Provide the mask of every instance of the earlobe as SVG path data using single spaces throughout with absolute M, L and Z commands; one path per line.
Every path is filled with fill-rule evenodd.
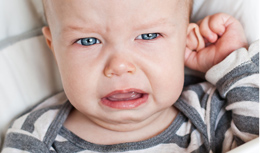
M 42 32 L 45 38 L 47 44 L 49 48 L 53 51 L 52 40 L 51 32 L 49 27 L 47 26 L 46 26 L 42 28 Z
M 194 23 L 190 23 L 187 30 L 187 41 L 186 46 L 188 50 L 194 51 L 198 51 L 202 49 L 203 48 L 205 48 L 205 43 L 203 38 L 200 32 L 198 25 Z

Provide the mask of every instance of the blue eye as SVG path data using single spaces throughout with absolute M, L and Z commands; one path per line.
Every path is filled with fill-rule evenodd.
M 84 38 L 80 39 L 75 43 L 77 43 L 84 46 L 89 46 L 100 43 L 100 42 L 97 38 L 91 37 L 87 37 L 89 38 Z
M 146 33 L 148 34 L 143 34 L 139 35 L 136 39 L 150 40 L 157 38 L 159 35 L 158 33 Z

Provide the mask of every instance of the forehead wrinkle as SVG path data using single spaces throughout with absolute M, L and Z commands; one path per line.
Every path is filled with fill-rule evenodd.
M 62 30 L 64 32 L 76 31 L 85 33 L 94 32 L 100 31 L 100 27 L 99 29 L 96 25 L 95 27 L 91 26 L 88 27 L 88 26 L 83 27 L 75 25 L 67 25 L 69 26 L 65 26 Z

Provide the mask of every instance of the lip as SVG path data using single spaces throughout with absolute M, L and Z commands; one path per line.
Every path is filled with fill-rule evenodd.
M 101 103 L 106 106 L 111 108 L 118 109 L 133 109 L 138 107 L 143 104 L 147 102 L 149 95 L 149 94 L 139 89 L 136 89 L 132 88 L 130 89 L 120 90 L 116 90 L 112 92 L 105 96 L 106 97 L 101 98 Z M 109 97 L 116 94 L 121 94 L 128 93 L 130 92 L 134 92 L 142 94 L 143 95 L 139 98 L 131 100 L 121 101 L 111 101 L 107 98 Z

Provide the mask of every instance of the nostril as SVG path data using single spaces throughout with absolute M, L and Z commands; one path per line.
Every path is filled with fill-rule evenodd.
M 119 56 L 115 56 L 117 57 L 110 58 L 110 59 L 107 63 L 104 70 L 104 75 L 107 77 L 111 78 L 113 76 L 120 76 L 124 74 L 131 74 L 135 73 L 136 69 L 135 65 L 127 59 L 125 57 Z

